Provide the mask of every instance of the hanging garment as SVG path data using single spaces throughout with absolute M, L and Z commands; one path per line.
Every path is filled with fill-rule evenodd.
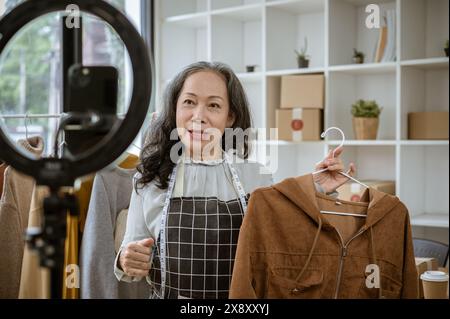
M 62 299 L 79 299 L 79 285 L 80 277 L 78 271 L 79 239 L 78 240 L 79 228 L 79 217 L 67 214 L 66 219 L 67 230 L 64 248 L 64 270 L 62 292 Z M 50 297 L 49 286 L 49 273 L 47 269 L 40 267 L 39 256 L 27 246 L 25 246 L 22 266 L 19 299 L 47 299 Z M 36 186 L 33 193 L 28 223 L 28 227 L 42 227 L 43 218 L 44 214 L 43 209 L 43 204 L 44 200 L 49 194 L 48 188 L 44 186 Z M 88 200 L 86 187 L 88 190 L 92 182 L 88 178 L 83 181 L 75 192 L 80 207 L 87 207 L 86 200 Z M 66 192 L 73 193 L 72 188 L 66 188 Z M 82 209 L 80 208 L 80 215 Z
M 84 226 L 86 221 L 89 205 L 95 175 L 91 175 L 81 180 L 81 183 L 75 194 L 78 200 L 79 206 L 79 231 L 81 234 L 84 230 Z M 79 247 L 81 244 L 81 237 L 79 241 Z
M 116 255 L 120 250 L 120 248 L 124 238 L 125 234 L 128 215 L 128 209 L 124 209 L 118 214 L 114 231 L 114 237 L 115 243 L 114 243 Z
M 150 287 L 144 282 L 130 284 L 118 282 L 114 275 L 112 264 L 115 258 L 114 232 L 118 214 L 124 209 L 129 207 L 132 190 L 133 176 L 137 171 L 133 169 L 125 169 L 117 167 L 96 174 L 94 181 L 88 213 L 84 230 L 80 252 L 81 282 L 81 298 L 86 299 L 140 299 L 149 297 Z M 123 164 L 127 166 L 134 158 L 136 164 L 136 157 L 132 157 Z
M 27 225 L 32 193 L 35 182 L 33 178 L 22 174 L 18 172 L 11 167 L 7 167 L 4 171 L 3 178 L 3 189 L 0 201 L 0 298 L 18 298 L 19 293 L 20 277 L 24 247 L 24 235 Z M 19 141 L 18 144 L 28 151 L 38 156 L 42 154 L 44 147 L 44 142 L 42 138 L 38 137 L 33 137 L 26 140 Z
M 4 173 L 6 169 L 7 166 L 3 161 L 0 165 L 0 198 L 2 197 L 3 191 L 4 175 Z
M 79 233 L 79 216 L 73 216 L 67 211 L 66 222 L 66 236 L 64 248 L 64 261 L 63 276 L 62 299 L 79 299 L 80 278 L 78 265 L 79 249 L 79 241 L 78 237 Z M 69 192 L 73 194 L 73 191 Z
M 246 204 L 246 194 L 244 189 L 250 191 L 259 187 L 272 184 L 272 176 L 260 173 L 261 165 L 247 162 L 230 165 L 225 159 L 205 162 L 198 162 L 185 159 L 180 168 L 173 171 L 169 190 L 161 190 L 153 182 L 133 193 L 128 215 L 127 228 L 122 248 L 131 242 L 147 238 L 158 238 L 153 250 L 152 267 L 149 275 L 145 278 L 152 288 L 152 298 L 227 298 L 238 234 Z M 117 266 L 118 259 L 116 259 L 115 270 L 118 279 L 129 282 L 142 279 L 127 276 Z M 163 259 L 161 246 L 168 248 Z M 162 263 L 166 270 L 161 272 Z
M 77 216 L 67 215 L 67 232 L 65 244 L 64 264 L 63 291 L 63 299 L 78 299 L 80 296 L 80 282 L 81 280 L 79 270 L 79 249 L 81 242 L 79 235 L 84 226 L 83 222 L 85 222 L 89 205 L 92 187 L 93 188 L 94 176 L 88 176 L 83 179 L 75 191 L 74 194 L 78 201 L 79 211 L 79 215 Z
M 75 192 L 79 206 L 79 217 L 67 215 L 67 237 L 65 242 L 64 265 L 65 270 L 62 290 L 62 295 L 64 299 L 75 299 L 79 298 L 79 274 L 75 273 L 77 270 L 80 242 L 78 235 L 83 229 L 87 214 L 94 176 L 89 176 L 82 179 Z M 49 271 L 45 268 L 41 268 L 39 264 L 39 256 L 25 246 L 22 267 L 19 298 L 24 299 L 47 299 L 50 297 L 49 286 Z M 41 227 L 43 216 L 43 202 L 45 197 L 49 195 L 48 189 L 41 186 L 35 187 L 29 217 L 28 227 Z M 136 158 L 129 156 L 120 166 L 130 167 L 136 164 Z
M 241 228 L 229 298 L 418 298 L 417 274 L 415 266 L 408 210 L 398 198 L 372 189 L 366 190 L 361 203 L 345 202 L 317 193 L 314 187 L 312 174 L 297 178 L 291 178 L 271 187 L 255 190 L 250 199 L 248 212 Z M 319 210 L 330 210 L 340 212 L 366 214 L 366 219 L 348 216 L 322 215 Z
M 33 251 L 26 244 L 24 250 L 20 283 L 19 298 L 22 299 L 50 299 L 50 271 L 46 268 L 41 268 L 40 265 L 39 255 Z M 45 197 L 49 195 L 48 187 L 43 186 L 35 186 L 32 197 L 28 222 L 28 227 L 30 228 L 34 227 L 41 228 L 43 220 L 43 202 Z

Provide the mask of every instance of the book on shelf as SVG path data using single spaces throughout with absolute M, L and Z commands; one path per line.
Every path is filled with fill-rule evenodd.
M 388 32 L 386 24 L 386 17 L 385 20 L 385 24 L 379 28 L 379 36 L 378 43 L 376 49 L 375 57 L 374 62 L 377 63 L 381 62 L 382 59 L 384 55 L 386 47 Z
M 387 41 L 383 56 L 381 60 L 381 62 L 392 62 L 396 60 L 396 47 L 397 49 L 396 40 L 396 11 L 394 10 L 386 10 L 386 14 L 387 36 Z

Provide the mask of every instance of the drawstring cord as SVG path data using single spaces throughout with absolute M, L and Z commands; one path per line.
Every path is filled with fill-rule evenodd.
M 321 231 L 323 223 L 321 218 L 319 216 L 319 222 L 318 229 L 315 236 L 312 246 L 305 264 L 301 271 L 298 275 L 295 280 L 296 281 L 298 282 L 302 277 L 306 270 L 311 260 L 314 251 L 317 245 L 318 241 Z M 375 250 L 373 231 L 373 227 L 370 227 L 370 240 L 371 252 L 372 262 L 376 265 L 378 265 Z M 379 299 L 383 298 L 382 292 L 381 279 L 381 274 L 380 272 L 379 284 L 378 295 Z
M 299 281 L 306 270 L 308 265 L 309 265 L 311 259 L 316 246 L 319 238 L 322 227 L 322 220 L 319 216 L 319 223 L 318 230 L 316 233 L 313 243 L 312 247 L 309 254 L 306 262 L 304 266 L 299 274 L 296 278 L 295 280 L 298 282 Z

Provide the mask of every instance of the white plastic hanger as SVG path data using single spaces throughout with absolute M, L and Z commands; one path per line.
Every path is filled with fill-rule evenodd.
M 28 140 L 29 139 L 28 134 L 28 121 L 29 115 L 28 117 L 28 112 L 26 112 L 24 121 L 25 125 L 25 130 L 26 140 Z
M 339 128 L 335 127 L 331 127 L 321 134 L 322 139 L 323 137 L 324 139 L 331 130 L 336 130 L 340 132 L 342 137 L 342 140 L 338 148 L 336 148 L 333 152 L 333 159 L 335 156 L 335 152 L 339 147 L 343 147 L 345 143 L 345 135 L 343 131 Z M 336 212 L 328 211 L 319 211 L 323 214 L 337 215 L 344 216 L 349 216 L 366 218 L 368 216 L 367 215 L 351 213 Z M 359 181 L 348 174 L 344 172 L 337 172 L 340 174 L 346 177 L 367 188 L 369 188 L 369 186 Z M 316 175 L 324 172 L 328 170 L 328 168 L 321 170 L 313 173 L 313 175 Z
M 59 145 L 59 154 L 60 158 L 62 158 L 64 154 L 64 151 L 68 144 L 67 143 L 65 137 L 65 132 L 64 130 L 61 132 L 62 136 L 62 140 L 60 144 Z

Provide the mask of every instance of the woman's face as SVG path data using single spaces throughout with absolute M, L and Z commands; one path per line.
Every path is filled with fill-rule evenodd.
M 229 98 L 225 81 L 220 74 L 210 71 L 203 71 L 192 74 L 188 77 L 185 82 L 177 102 L 176 117 L 176 122 L 180 139 L 190 152 L 191 155 L 201 153 L 201 158 L 207 158 L 213 148 L 217 150 L 220 145 L 221 138 L 226 128 L 233 126 L 234 118 L 230 112 Z

